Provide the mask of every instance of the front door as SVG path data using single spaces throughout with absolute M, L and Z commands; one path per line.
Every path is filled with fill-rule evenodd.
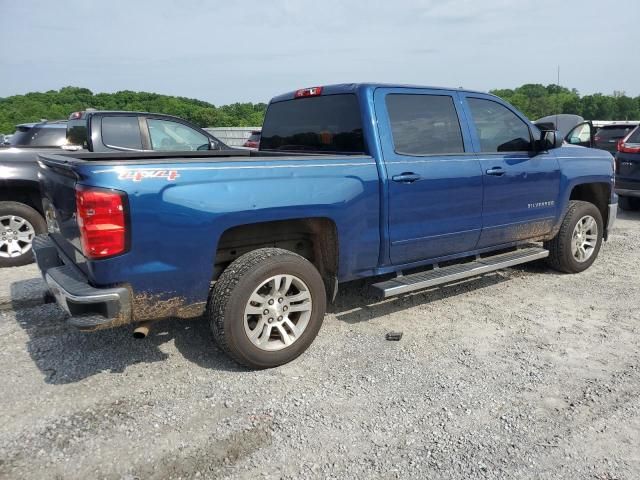
M 453 91 L 401 88 L 380 88 L 375 91 L 375 108 L 378 121 L 387 179 L 388 218 L 390 262 L 397 265 L 428 259 L 433 259 L 474 249 L 480 235 L 482 212 L 482 174 L 479 163 L 473 152 L 458 93 Z
M 482 231 L 478 245 L 478 249 L 539 237 L 550 232 L 558 215 L 560 184 L 560 171 L 558 159 L 552 151 L 533 153 L 533 135 L 530 125 L 507 105 L 497 101 L 496 97 L 479 94 L 465 94 L 465 105 L 468 113 L 474 146 L 482 169 L 484 186 Z

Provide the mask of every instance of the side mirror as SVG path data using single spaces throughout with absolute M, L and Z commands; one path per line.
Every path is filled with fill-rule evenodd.
M 540 145 L 540 149 L 541 151 L 553 149 L 561 147 L 563 144 L 563 139 L 560 133 L 556 130 L 547 130 L 542 132 L 541 136 Z

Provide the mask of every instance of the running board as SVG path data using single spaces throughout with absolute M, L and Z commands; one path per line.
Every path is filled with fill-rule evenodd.
M 374 289 L 380 292 L 384 298 L 460 280 L 484 274 L 490 272 L 548 257 L 549 251 L 540 247 L 529 247 L 478 259 L 471 262 L 443 267 L 404 276 L 399 276 L 393 279 L 371 285 Z

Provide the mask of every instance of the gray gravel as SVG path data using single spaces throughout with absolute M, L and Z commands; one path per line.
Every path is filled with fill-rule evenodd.
M 529 265 L 455 285 L 380 302 L 368 295 L 367 282 L 346 284 L 311 349 L 290 365 L 256 373 L 237 367 L 216 348 L 205 320 L 160 322 L 146 341 L 133 340 L 130 327 L 84 335 L 66 326 L 60 309 L 31 300 L 0 310 L 0 362 L 3 371 L 0 392 L 0 478 L 230 478 L 237 479 L 272 478 L 591 479 L 640 479 L 640 241 L 640 214 L 623 214 L 596 264 L 584 274 L 571 276 L 558 274 L 540 265 Z M 2 271 L 2 288 L 18 298 L 35 298 L 39 280 L 33 267 Z M 405 332 L 400 342 L 385 341 L 385 334 L 392 329 Z

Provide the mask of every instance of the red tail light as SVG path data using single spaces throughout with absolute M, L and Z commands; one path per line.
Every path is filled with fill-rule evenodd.
M 105 189 L 88 188 L 79 186 L 76 189 L 76 199 L 77 221 L 79 226 L 83 251 L 86 257 L 93 259 L 98 259 L 113 256 L 124 252 L 127 247 L 126 216 L 125 215 L 126 197 L 124 193 Z
M 294 97 L 295 98 L 308 97 L 317 96 L 321 95 L 322 91 L 322 87 L 312 87 L 308 88 L 302 89 L 296 91 Z
M 627 153 L 640 153 L 640 144 L 635 143 L 631 144 L 627 143 L 624 142 L 624 139 L 622 139 L 618 141 L 617 146 L 617 150 L 618 152 Z

